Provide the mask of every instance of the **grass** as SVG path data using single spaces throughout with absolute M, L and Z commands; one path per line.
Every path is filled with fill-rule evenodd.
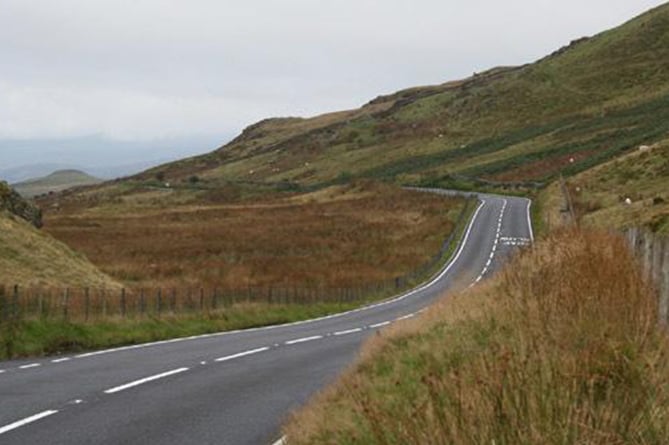
M 669 442 L 669 347 L 665 330 L 657 325 L 656 300 L 622 239 L 603 232 L 564 230 L 548 236 L 534 248 L 516 257 L 508 268 L 489 283 L 442 302 L 420 318 L 384 331 L 365 346 L 360 361 L 339 380 L 292 417 L 284 429 L 290 445 L 313 444 L 402 444 L 406 443 L 461 444 L 575 444 L 661 444 Z
M 450 233 L 464 204 L 463 200 L 407 191 L 392 186 L 367 182 L 360 182 L 349 186 L 337 186 L 306 194 L 291 194 L 250 201 L 211 197 L 180 201 L 179 192 L 150 191 L 144 194 L 130 194 L 103 204 L 87 206 L 75 199 L 72 203 L 63 202 L 60 212 L 46 212 L 45 230 L 73 248 L 85 254 L 105 272 L 132 288 L 193 287 L 243 289 L 252 286 L 351 287 L 384 281 L 406 274 L 421 266 L 434 256 Z M 214 190 L 203 193 L 218 193 Z
M 11 214 L 0 211 L 0 283 L 10 285 L 17 284 L 27 286 L 92 286 L 116 289 L 120 287 L 120 283 L 101 272 L 82 255 L 45 233 L 36 229 L 27 222 Z
M 6 320 L 0 326 L 0 359 L 45 355 L 92 350 L 189 336 L 292 322 L 314 318 L 353 309 L 358 303 L 317 303 L 308 305 L 256 304 L 245 304 L 201 314 L 164 315 L 160 317 L 119 318 L 95 322 L 29 319 L 19 321 Z
M 669 140 L 664 140 L 654 145 L 650 150 L 638 150 L 573 176 L 568 182 L 577 217 L 583 224 L 620 229 L 633 226 L 648 228 L 655 232 L 669 233 L 669 146 Z M 551 204 L 546 206 L 547 218 L 557 222 L 562 201 L 560 189 L 556 184 L 543 191 L 544 199 Z M 625 202 L 628 198 L 632 201 L 629 205 Z

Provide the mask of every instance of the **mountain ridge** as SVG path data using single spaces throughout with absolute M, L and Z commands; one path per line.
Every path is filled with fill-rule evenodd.
M 549 182 L 561 173 L 574 174 L 645 143 L 651 143 L 669 133 L 666 123 L 669 92 L 669 5 L 663 5 L 647 12 L 618 27 L 590 37 L 581 37 L 535 62 L 515 67 L 498 67 L 463 79 L 432 86 L 410 88 L 373 99 L 358 109 L 330 113 L 310 118 L 271 118 L 252 124 L 229 143 L 210 153 L 163 165 L 133 177 L 135 181 L 146 181 L 158 174 L 176 184 L 194 174 L 214 185 L 220 180 L 235 181 L 286 182 L 311 186 L 327 185 L 346 177 L 372 177 L 404 184 L 458 186 L 471 186 L 482 181 L 513 184 Z

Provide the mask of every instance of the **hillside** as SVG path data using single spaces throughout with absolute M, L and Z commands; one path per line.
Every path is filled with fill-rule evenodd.
M 58 192 L 79 186 L 91 185 L 101 183 L 102 180 L 89 175 L 82 171 L 69 169 L 67 170 L 60 170 L 50 174 L 50 175 L 13 184 L 14 188 L 18 193 L 27 198 L 31 198 L 39 195 Z
M 30 204 L 23 200 L 4 183 L 0 181 L 0 286 L 67 286 L 118 287 L 118 283 L 102 273 L 83 256 L 74 252 L 65 245 L 35 227 L 41 225 L 41 213 Z
M 224 180 L 317 185 L 325 185 L 355 177 L 372 177 L 404 183 L 473 186 L 485 184 L 535 185 L 549 181 L 562 171 L 570 176 L 644 143 L 653 143 L 669 134 L 669 5 L 663 5 L 621 26 L 593 37 L 580 39 L 535 63 L 519 67 L 496 68 L 463 80 L 435 86 L 414 88 L 378 98 L 359 109 L 328 114 L 308 119 L 294 118 L 269 119 L 251 126 L 229 144 L 209 154 L 165 165 L 135 177 L 129 184 L 144 183 L 159 177 L 176 186 L 196 176 L 201 183 L 214 186 Z
M 643 226 L 655 232 L 669 233 L 669 138 L 651 146 L 643 146 L 630 153 L 576 175 L 568 180 L 568 189 L 577 217 L 583 224 L 620 229 L 635 226 Z M 562 222 L 561 210 L 565 208 L 563 193 L 556 183 L 542 193 L 547 224 L 554 227 Z

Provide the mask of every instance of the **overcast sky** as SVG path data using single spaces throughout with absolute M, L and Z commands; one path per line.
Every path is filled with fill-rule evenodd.
M 583 35 L 591 35 L 617 25 L 664 1 L 650 0 L 177 0 L 0 0 L 0 139 L 65 138 L 96 134 L 119 140 L 142 140 L 212 134 L 226 140 L 249 124 L 267 116 L 308 115 L 358 106 L 380 94 L 416 85 L 440 83 L 495 66 L 531 62 Z

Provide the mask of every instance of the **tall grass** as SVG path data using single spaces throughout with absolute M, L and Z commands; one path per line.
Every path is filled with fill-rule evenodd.
M 291 445 L 316 443 L 359 444 L 660 444 L 669 443 L 669 347 L 665 331 L 656 324 L 656 302 L 654 292 L 644 281 L 622 239 L 607 233 L 570 230 L 554 234 L 533 250 L 523 253 L 489 285 L 458 297 L 432 310 L 423 319 L 398 327 L 387 336 L 378 337 L 367 346 L 364 359 L 338 383 L 292 419 L 286 428 Z
M 443 241 L 449 236 L 465 200 L 407 191 L 387 185 L 362 182 L 348 187 L 339 187 L 286 199 L 274 199 L 250 203 L 231 202 L 165 205 L 164 209 L 135 203 L 128 197 L 120 203 L 104 202 L 92 208 L 70 204 L 59 212 L 46 212 L 45 230 L 86 256 L 103 271 L 131 288 L 192 287 L 243 289 L 250 287 L 354 287 L 389 280 L 414 270 L 438 253 Z

